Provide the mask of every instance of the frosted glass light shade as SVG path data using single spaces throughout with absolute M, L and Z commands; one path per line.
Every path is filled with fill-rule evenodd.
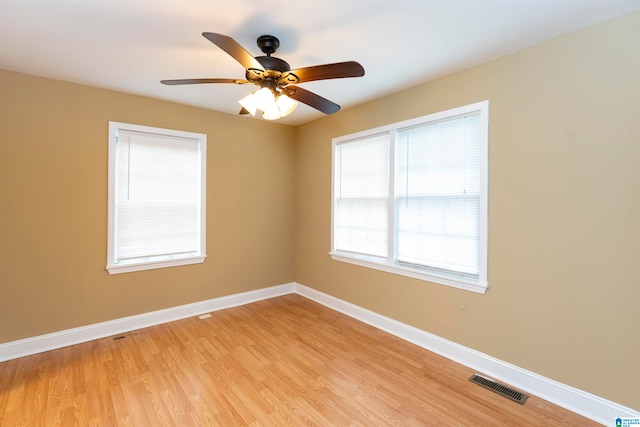
M 275 102 L 275 98 L 273 92 L 269 89 L 265 87 L 260 89 L 254 93 L 254 98 L 255 96 L 257 108 L 265 112 L 270 110 L 276 107 Z
M 253 93 L 252 93 L 247 96 L 239 101 L 240 105 L 245 109 L 253 116 L 255 116 L 257 108 L 255 97 Z
M 298 104 L 293 100 L 286 95 L 282 94 L 277 99 L 276 103 L 280 111 L 281 117 L 286 117 L 295 110 Z
M 269 120 L 274 120 L 278 119 L 282 117 L 277 107 L 264 111 L 263 116 L 264 119 Z

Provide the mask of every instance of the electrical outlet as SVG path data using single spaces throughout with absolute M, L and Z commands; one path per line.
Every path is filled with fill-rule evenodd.
M 203 319 L 211 317 L 211 314 L 207 313 L 208 314 L 204 314 L 199 316 L 198 315 L 199 319 Z

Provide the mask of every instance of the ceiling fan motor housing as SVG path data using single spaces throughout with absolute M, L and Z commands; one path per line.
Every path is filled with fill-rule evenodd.
M 259 56 L 254 58 L 263 66 L 265 70 L 272 70 L 282 72 L 290 71 L 290 67 L 288 63 L 281 59 L 275 57 L 269 56 Z
M 266 56 L 258 56 L 254 58 L 263 66 L 264 70 L 257 70 L 252 68 L 246 69 L 246 77 L 249 81 L 262 87 L 268 87 L 273 90 L 279 85 L 281 74 L 291 70 L 290 65 L 282 59 L 271 56 L 277 49 L 280 43 L 277 37 L 269 35 L 263 35 L 257 38 L 257 45 Z

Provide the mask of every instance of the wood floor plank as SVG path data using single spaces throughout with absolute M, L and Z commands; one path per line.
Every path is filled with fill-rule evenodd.
M 337 426 L 594 426 L 599 424 L 533 396 L 520 405 L 468 381 L 472 370 L 297 295 L 288 295 L 213 313 L 208 319 L 191 318 L 31 356 L 0 363 L 0 427 L 29 426 L 86 426 L 95 427 L 118 426 Z

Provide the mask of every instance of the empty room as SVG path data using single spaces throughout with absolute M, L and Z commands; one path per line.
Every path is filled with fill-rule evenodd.
M 547 426 L 623 426 L 640 424 L 640 130 L 640 4 L 637 0 L 389 1 L 162 1 L 0 0 L 0 426 Z

